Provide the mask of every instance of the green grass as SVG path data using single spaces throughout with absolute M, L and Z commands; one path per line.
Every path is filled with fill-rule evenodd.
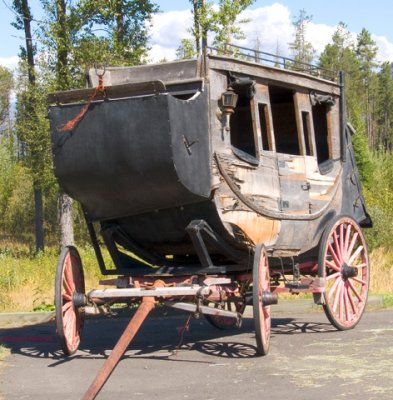
M 56 248 L 48 248 L 44 253 L 32 254 L 25 248 L 12 248 L 8 247 L 0 251 L 0 312 L 21 311 L 52 311 L 54 308 L 54 285 L 56 268 L 58 260 L 59 252 Z M 102 277 L 99 270 L 94 251 L 91 247 L 79 248 L 79 250 L 84 268 L 86 287 L 87 291 L 98 286 L 98 282 Z M 104 253 L 106 259 L 110 262 L 106 253 Z
M 59 252 L 57 248 L 47 248 L 45 253 L 33 254 L 31 249 L 26 246 L 0 242 L 0 312 L 27 311 L 54 311 L 54 281 Z M 371 256 L 371 283 L 370 290 L 371 294 L 380 294 L 384 296 L 384 306 L 393 308 L 393 252 L 380 248 L 374 251 Z M 78 248 L 83 262 L 86 286 L 86 291 L 99 287 L 98 282 L 102 278 L 94 251 L 91 246 Z M 311 294 L 298 296 L 290 295 L 279 297 L 283 299 L 297 299 L 312 298 Z M 114 268 L 106 249 L 103 249 L 104 258 L 109 267 Z
M 384 307 L 389 308 L 393 308 L 393 294 L 384 294 L 383 297 L 383 303 Z

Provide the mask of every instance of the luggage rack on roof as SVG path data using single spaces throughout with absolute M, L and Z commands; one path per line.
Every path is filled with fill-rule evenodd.
M 335 82 L 338 80 L 338 73 L 332 70 L 325 69 L 317 65 L 303 62 L 293 59 L 275 54 L 226 43 L 223 47 L 224 48 L 208 47 L 208 50 L 218 55 L 229 56 L 242 59 L 246 61 L 249 61 L 276 67 L 305 73 L 324 79 Z

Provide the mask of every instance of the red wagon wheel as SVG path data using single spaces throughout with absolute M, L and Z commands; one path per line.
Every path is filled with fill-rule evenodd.
M 348 216 L 337 216 L 326 229 L 322 237 L 319 253 L 319 275 L 325 279 L 324 310 L 329 321 L 339 330 L 353 329 L 359 321 L 364 311 L 367 302 L 369 283 L 369 264 L 367 247 L 360 227 L 354 219 Z
M 84 320 L 84 309 L 75 307 L 73 303 L 73 296 L 75 292 L 85 294 L 85 288 L 83 270 L 81 259 L 78 252 L 74 246 L 68 246 L 63 248 L 59 258 L 56 272 L 55 289 L 56 323 L 57 332 L 59 337 L 62 350 L 66 356 L 74 354 L 77 350 L 79 346 L 81 333 L 83 328 Z
M 267 253 L 264 245 L 257 245 L 255 253 L 253 267 L 253 313 L 254 317 L 257 352 L 260 355 L 265 355 L 269 352 L 271 323 L 270 310 L 270 306 L 263 306 L 263 292 L 270 293 L 270 276 Z
M 225 330 L 236 328 L 241 328 L 241 319 L 213 315 L 205 314 L 206 320 L 213 326 L 218 329 Z M 239 301 L 233 301 L 229 300 L 222 303 L 216 304 L 214 306 L 215 308 L 224 309 L 222 310 L 232 311 L 236 312 L 241 315 L 243 314 L 246 306 L 244 299 Z

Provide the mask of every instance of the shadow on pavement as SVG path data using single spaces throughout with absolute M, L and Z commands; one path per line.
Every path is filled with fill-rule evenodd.
M 191 320 L 189 330 L 184 332 L 183 337 L 180 333 L 186 324 L 187 316 L 169 317 L 147 319 L 123 358 L 145 358 L 161 360 L 195 362 L 191 359 L 181 360 L 176 356 L 181 351 L 193 350 L 216 357 L 231 358 L 249 358 L 257 356 L 254 344 L 254 322 L 252 318 L 244 318 L 241 329 L 219 330 L 211 326 L 204 318 Z M 129 318 L 87 318 L 79 350 L 73 357 L 65 358 L 59 347 L 54 323 L 50 323 L 20 328 L 0 329 L 0 344 L 10 349 L 12 353 L 20 354 L 28 357 L 53 359 L 50 368 L 68 362 L 75 358 L 82 359 L 89 359 L 106 358 L 122 333 L 128 322 Z M 299 321 L 294 318 L 272 318 L 272 341 L 275 335 L 312 334 L 332 332 L 336 331 L 329 323 L 303 322 Z M 236 341 L 236 336 L 246 334 L 247 343 L 244 342 L 244 335 L 241 341 Z

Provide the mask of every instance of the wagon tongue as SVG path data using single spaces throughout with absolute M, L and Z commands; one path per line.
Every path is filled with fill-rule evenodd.
M 350 266 L 349 266 L 345 263 L 344 263 L 341 270 L 342 277 L 345 279 L 358 276 L 358 268 Z

